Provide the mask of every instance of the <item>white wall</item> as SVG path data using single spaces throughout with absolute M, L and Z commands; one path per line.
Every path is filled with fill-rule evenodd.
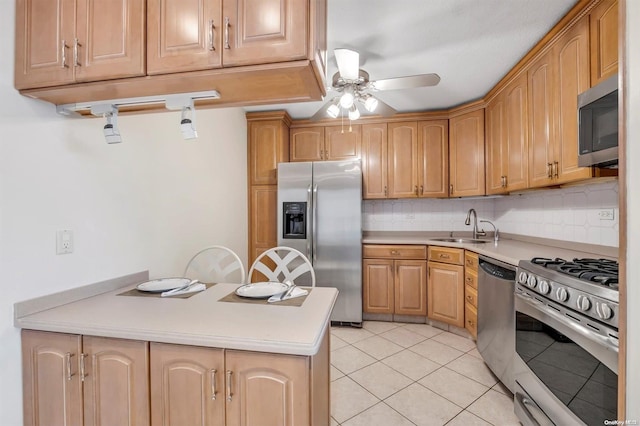
M 19 330 L 13 327 L 13 303 L 38 296 L 147 269 L 153 278 L 180 275 L 190 255 L 203 246 L 215 243 L 226 245 L 237 251 L 246 263 L 247 253 L 246 126 L 243 112 L 240 108 L 197 111 L 198 141 L 183 141 L 179 131 L 179 112 L 169 112 L 120 117 L 119 124 L 124 143 L 117 145 L 106 145 L 102 133 L 103 119 L 71 119 L 57 116 L 52 105 L 22 97 L 13 88 L 14 0 L 0 0 L 0 125 L 0 287 L 3 295 L 0 300 L 0 419 L 2 425 L 22 425 L 20 340 Z M 74 230 L 75 253 L 64 255 L 55 255 L 55 232 L 60 229 Z
M 640 170 L 638 166 L 640 162 L 640 25 L 640 3 L 636 0 L 626 0 L 627 11 L 626 18 L 626 51 L 627 61 L 626 65 L 627 105 L 626 165 L 627 169 L 627 303 L 627 351 L 626 364 L 627 372 L 626 377 L 627 383 L 626 396 L 627 418 L 640 421 L 640 365 L 640 311 L 637 307 L 640 300 L 640 217 Z
M 369 231 L 470 231 L 472 227 L 463 225 L 468 209 L 475 208 L 479 218 L 490 220 L 504 233 L 508 233 L 616 247 L 618 246 L 619 234 L 618 181 L 609 182 L 590 184 L 557 189 L 548 189 L 496 198 L 454 199 L 374 200 L 364 201 L 363 228 Z M 597 213 L 604 209 L 613 211 L 613 220 L 601 220 Z M 490 225 L 479 224 L 486 230 L 492 230 Z

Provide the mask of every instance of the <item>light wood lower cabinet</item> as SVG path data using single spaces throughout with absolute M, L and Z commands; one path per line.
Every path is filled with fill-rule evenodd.
M 427 312 L 426 303 L 426 246 L 399 245 L 364 245 L 363 250 L 363 309 L 365 313 L 380 314 L 413 315 L 425 316 Z
M 464 271 L 463 262 L 464 250 L 461 249 L 429 246 L 429 254 L 427 284 L 428 318 L 450 324 L 459 327 L 464 327 Z
M 314 357 L 232 350 L 36 331 L 22 330 L 24 425 L 31 425 L 235 425 L 257 426 L 264 425 L 329 425 L 329 333 L 325 333 L 318 353 Z
M 142 425 L 149 424 L 149 355 L 148 342 L 26 330 L 22 334 L 24 425 L 113 425 L 128 424 Z
M 474 339 L 477 339 L 477 301 L 478 257 L 477 253 L 466 251 L 465 254 L 465 284 L 464 288 L 465 300 L 465 328 L 467 329 Z

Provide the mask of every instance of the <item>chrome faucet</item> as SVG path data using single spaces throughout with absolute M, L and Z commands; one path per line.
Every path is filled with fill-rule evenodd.
M 475 210 L 476 209 L 471 208 L 468 212 L 465 222 L 465 225 L 470 225 L 471 223 L 471 215 L 473 214 L 474 221 L 473 225 L 472 238 L 477 240 L 478 236 L 486 236 L 486 232 L 483 230 L 478 231 L 477 220 L 477 214 Z
M 497 246 L 497 244 L 499 240 L 499 231 L 497 227 L 490 221 L 486 220 L 480 220 L 481 223 L 487 223 L 491 225 L 494 229 L 494 242 Z

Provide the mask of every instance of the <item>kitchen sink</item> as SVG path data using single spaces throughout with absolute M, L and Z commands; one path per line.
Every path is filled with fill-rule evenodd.
M 486 240 L 467 238 L 459 238 L 447 237 L 445 238 L 431 238 L 430 240 L 434 241 L 445 242 L 458 243 L 477 244 L 486 243 L 490 241 Z

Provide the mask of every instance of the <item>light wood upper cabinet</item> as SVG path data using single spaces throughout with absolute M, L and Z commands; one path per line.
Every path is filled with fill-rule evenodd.
M 506 87 L 487 105 L 485 113 L 486 131 L 486 188 L 487 194 L 498 194 L 527 188 L 528 182 L 528 138 L 527 95 L 527 76 L 524 74 Z
M 223 0 L 223 11 L 224 21 L 222 25 L 223 65 L 228 66 L 246 65 L 288 61 L 306 58 L 309 29 L 309 1 L 279 0 Z
M 557 40 L 550 49 L 529 67 L 528 74 L 529 108 L 531 121 L 529 128 L 529 187 L 545 186 L 575 181 L 592 177 L 594 173 L 590 167 L 578 167 L 577 162 L 578 149 L 577 132 L 577 95 L 589 88 L 588 35 L 589 25 L 588 16 L 585 16 Z
M 147 7 L 148 24 L 147 29 L 148 36 L 147 43 L 147 74 L 157 74 L 222 67 L 222 45 L 223 31 L 222 8 L 221 0 L 148 0 Z
M 377 123 L 375 124 L 366 124 L 362 125 L 362 162 L 363 184 L 363 199 L 378 199 L 387 198 L 388 191 L 387 168 L 387 156 L 388 152 L 387 143 L 387 123 Z
M 388 198 L 410 198 L 418 196 L 418 161 L 417 122 L 388 123 Z
M 309 161 L 320 161 L 324 159 L 324 127 L 317 127 L 295 128 L 290 130 L 290 162 Z
M 225 424 L 225 388 L 224 351 L 220 349 L 158 343 L 152 342 L 150 350 L 152 354 L 150 372 L 151 394 L 151 424 L 166 425 L 221 426 Z
M 604 0 L 590 12 L 590 66 L 591 86 L 594 86 L 602 81 L 618 72 L 618 21 L 619 17 L 618 4 L 618 0 Z
M 24 425 L 54 424 L 67 425 L 150 424 L 148 367 L 149 357 L 147 342 L 24 330 L 22 336 Z
M 324 160 L 342 160 L 359 159 L 361 155 L 361 140 L 362 136 L 361 129 L 361 125 L 354 124 L 348 127 L 340 126 L 331 126 L 325 127 L 324 134 Z
M 277 425 L 290 426 L 311 424 L 310 389 L 310 369 L 308 357 L 240 351 L 227 350 L 225 363 L 226 421 L 227 425 Z
M 266 116 L 259 114 L 252 114 L 247 116 L 248 126 L 249 181 L 250 185 L 277 185 L 277 164 L 281 162 L 287 162 L 289 158 L 289 126 L 290 120 L 287 115 L 274 113 L 272 116 Z
M 417 130 L 418 156 L 417 154 L 418 168 L 418 178 L 419 196 L 424 197 L 448 197 L 449 157 L 449 147 L 448 120 L 433 120 L 431 121 L 419 121 Z
M 449 147 L 450 165 L 449 182 L 450 188 L 449 195 L 455 197 L 484 195 L 485 191 L 484 132 L 484 108 L 450 118 L 449 126 Z
M 19 0 L 16 5 L 15 87 L 21 89 L 68 84 L 74 82 L 95 81 L 145 75 L 145 45 L 146 21 L 144 0 L 103 1 L 99 0 L 62 0 L 55 2 L 42 2 L 34 0 Z

